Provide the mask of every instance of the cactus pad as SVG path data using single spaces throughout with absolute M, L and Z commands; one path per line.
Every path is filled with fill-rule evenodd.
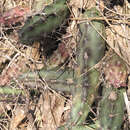
M 110 84 L 117 88 L 121 86 L 126 86 L 126 82 L 127 76 L 128 75 L 127 72 L 127 68 L 123 61 L 118 55 L 114 54 L 114 55 L 110 57 L 106 63 L 104 68 L 105 80 L 109 82 L 109 84 Z

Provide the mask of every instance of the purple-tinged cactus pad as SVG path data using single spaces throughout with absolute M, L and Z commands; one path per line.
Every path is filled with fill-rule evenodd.
M 126 80 L 128 75 L 127 70 L 127 68 L 124 62 L 118 55 L 115 54 L 113 55 L 107 60 L 104 68 L 105 80 L 110 84 L 117 88 L 121 87 L 122 86 L 126 86 Z

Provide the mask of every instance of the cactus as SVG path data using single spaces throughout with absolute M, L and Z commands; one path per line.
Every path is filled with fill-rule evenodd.
M 85 126 L 82 125 L 85 120 L 87 116 L 90 111 L 90 108 L 97 94 L 97 91 L 99 83 L 99 77 L 100 73 L 95 69 L 93 69 L 87 73 L 85 75 L 85 72 L 99 62 L 104 55 L 105 51 L 105 46 L 103 38 L 99 34 L 103 35 L 105 30 L 103 23 L 100 21 L 93 20 L 92 22 L 91 20 L 91 24 L 88 24 L 87 22 L 79 24 L 79 31 L 80 29 L 79 38 L 80 40 L 78 45 L 77 48 L 77 64 L 75 68 L 75 72 L 74 76 L 76 83 L 75 90 L 73 90 L 73 102 L 72 109 L 70 114 L 70 118 L 66 125 L 58 129 L 59 130 L 68 128 L 69 129 L 85 129 Z M 86 11 L 83 16 L 84 18 L 89 17 L 94 17 L 99 16 L 99 12 L 94 8 L 91 9 Z M 100 34 L 98 33 L 99 31 L 100 33 Z M 93 27 L 94 25 L 94 29 Z
M 26 20 L 25 24 L 19 32 L 19 38 L 22 43 L 26 44 L 30 44 L 34 41 L 39 41 L 44 38 L 49 37 L 47 38 L 51 38 L 51 35 L 53 35 L 54 31 L 64 23 L 69 14 L 69 10 L 66 3 L 67 0 L 56 0 L 53 4 L 49 5 L 43 9 L 42 13 L 34 15 L 27 19 L 27 22 Z M 45 42 L 45 39 L 44 40 Z
M 105 42 L 102 37 L 105 33 L 104 32 L 104 25 L 101 21 L 93 20 L 88 25 L 87 20 L 85 23 L 81 23 L 79 26 L 79 31 L 80 29 L 79 36 L 79 43 L 77 46 L 77 64 L 75 68 L 74 75 L 72 70 L 66 70 L 63 74 L 63 71 L 58 71 L 58 73 L 56 69 L 52 70 L 42 70 L 40 71 L 41 75 L 40 76 L 46 81 L 48 85 L 54 86 L 55 89 L 57 86 L 62 88 L 66 88 L 66 86 L 70 86 L 71 89 L 68 91 L 71 91 L 73 95 L 73 103 L 69 121 L 67 122 L 66 126 L 62 127 L 63 129 L 66 127 L 72 129 L 76 127 L 79 128 L 79 127 L 85 120 L 87 116 L 90 111 L 90 108 L 97 94 L 97 91 L 99 83 L 99 77 L 100 73 L 95 69 L 93 69 L 87 73 L 84 73 L 87 71 L 101 60 L 104 55 L 105 51 L 105 46 L 104 42 Z M 93 9 L 88 10 L 84 13 L 83 17 L 99 17 L 99 13 L 95 8 L 91 8 Z M 34 73 L 30 73 L 28 76 L 33 79 L 34 79 Z M 71 79 L 72 83 L 73 84 L 67 84 L 67 79 Z M 50 10 L 49 7 L 45 10 Z M 48 17 L 49 18 L 50 14 Z
M 105 80 L 110 84 L 117 88 L 121 86 L 126 86 L 126 80 L 128 75 L 127 71 L 128 73 L 127 69 L 126 65 L 125 65 L 123 60 L 116 54 L 115 53 L 110 55 L 112 56 L 108 59 L 107 60 L 104 67 Z
M 111 56 L 106 59 L 106 62 L 104 68 L 105 79 L 106 83 L 104 83 L 103 93 L 103 97 L 99 104 L 99 115 L 100 127 L 104 130 L 110 129 L 111 130 L 120 130 L 123 121 L 124 111 L 124 106 L 123 91 L 125 90 L 124 88 L 116 89 L 123 86 L 126 86 L 126 80 L 128 75 L 127 70 L 127 68 L 125 64 L 121 58 L 116 54 L 112 52 Z M 111 109 L 108 109 L 109 108 Z
M 66 125 L 63 129 L 66 127 L 71 129 L 72 128 L 73 130 L 73 126 L 79 128 L 79 124 L 80 126 L 85 120 L 87 116 L 90 111 L 89 106 L 90 108 L 97 94 L 97 91 L 99 83 L 99 77 L 100 73 L 95 69 L 93 69 L 87 73 L 83 74 L 87 71 L 101 60 L 104 55 L 105 51 L 105 46 L 103 38 L 99 34 L 104 35 L 104 24 L 100 21 L 94 20 L 90 22 L 92 23 L 90 25 L 86 22 L 79 25 L 79 31 L 80 29 L 79 38 L 80 40 L 78 45 L 77 46 L 77 64 L 75 68 L 74 74 L 73 76 L 73 71 L 69 70 L 66 70 L 63 74 L 63 71 L 58 71 L 58 73 L 56 69 L 52 70 L 42 70 L 40 71 L 41 75 L 40 76 L 46 81 L 48 85 L 54 85 L 54 89 L 56 87 L 66 88 L 66 86 L 70 86 L 71 89 L 69 91 L 71 90 L 73 97 L 73 102 L 72 109 L 70 114 L 70 118 Z M 83 17 L 94 17 L 99 16 L 99 12 L 94 8 L 88 10 L 84 13 Z M 67 79 L 72 79 L 70 80 L 74 83 L 71 84 L 67 84 Z M 27 76 L 34 78 L 34 73 L 31 73 Z
M 105 30 L 103 23 L 100 21 L 93 20 L 92 22 L 91 20 L 91 24 L 86 22 L 79 25 L 80 33 L 80 39 L 79 43 L 77 47 L 77 68 L 75 73 L 77 81 L 77 84 L 75 94 L 73 100 L 73 105 L 71 115 L 71 124 L 74 125 L 79 125 L 84 122 L 90 110 L 89 108 L 92 104 L 96 95 L 97 95 L 97 92 L 99 80 L 99 72 L 95 69 L 93 69 L 87 74 L 82 74 L 85 73 L 85 72 L 99 62 L 104 55 L 105 51 L 105 46 L 104 41 L 100 35 L 101 34 L 104 35 L 104 28 Z M 89 17 L 94 17 L 99 16 L 99 12 L 94 8 L 90 8 L 92 9 L 86 11 L 83 16 L 84 18 Z M 94 26 L 95 28 L 92 27 Z M 99 33 L 97 32 L 100 32 L 100 34 Z
M 128 75 L 127 70 L 127 68 L 125 64 L 121 58 L 116 54 L 112 52 L 111 52 L 109 57 L 106 59 L 106 63 L 104 65 L 104 69 L 103 67 L 105 78 L 106 83 L 104 83 L 103 93 L 103 97 L 99 104 L 99 116 L 100 126 L 102 129 L 103 130 L 109 129 L 112 130 L 120 130 L 123 120 L 124 110 L 124 106 L 123 93 L 122 93 L 124 89 L 116 89 L 122 86 L 126 86 L 126 80 Z M 107 109 L 110 107 L 112 109 Z
M 7 94 L 10 95 L 8 94 L 12 95 L 15 95 L 24 94 L 24 91 L 19 89 L 7 87 L 3 86 L 5 87 L 0 87 L 0 94 L 5 94 L 3 95 Z
M 79 27 L 79 43 L 77 46 L 77 63 L 75 66 L 74 74 L 73 70 L 57 71 L 57 68 L 50 70 L 46 70 L 44 69 L 39 71 L 40 77 L 41 77 L 46 81 L 48 85 L 60 90 L 71 92 L 73 96 L 73 102 L 72 109 L 70 115 L 70 117 L 66 125 L 60 129 L 65 129 L 66 127 L 70 129 L 78 128 L 83 129 L 85 128 L 82 124 L 85 120 L 87 116 L 90 111 L 90 108 L 94 100 L 97 95 L 97 92 L 99 84 L 99 78 L 100 74 L 96 69 L 92 69 L 92 70 L 86 73 L 86 71 L 87 71 L 101 60 L 104 55 L 105 51 L 105 46 L 104 42 L 105 42 L 102 37 L 105 33 L 104 28 L 105 30 L 104 25 L 101 21 L 93 20 L 89 23 L 87 21 L 85 22 L 80 24 Z M 57 0 L 56 3 L 46 7 L 44 10 L 45 14 L 46 12 L 45 19 L 46 20 L 41 21 L 41 16 L 35 16 L 31 19 L 26 22 L 25 25 L 20 32 L 20 35 L 21 41 L 26 42 L 30 41 L 31 42 L 35 40 L 40 40 L 39 37 L 42 32 L 45 37 L 49 34 L 59 26 L 63 21 L 67 15 L 68 9 L 66 4 L 65 6 L 65 1 L 59 1 Z M 86 11 L 83 15 L 84 18 L 93 17 L 97 17 L 99 16 L 99 12 L 94 8 L 91 9 Z M 30 79 L 34 79 L 35 75 L 32 71 L 31 73 L 27 74 Z M 27 29 L 32 28 L 32 32 L 31 32 Z M 22 79 L 26 77 L 24 73 Z M 29 31 L 28 35 L 25 33 Z M 61 14 L 64 18 L 60 17 Z M 54 22 L 55 23 L 52 23 L 52 18 Z M 50 24 L 53 24 L 53 25 L 50 26 Z M 61 5 L 63 6 L 61 9 Z M 59 11 L 63 11 L 62 13 Z M 55 14 L 53 13 L 56 12 Z
M 85 55 L 87 58 L 88 59 L 83 59 L 87 62 L 85 63 L 88 69 L 89 69 L 99 62 L 104 55 L 105 51 L 105 40 L 102 38 L 106 36 L 105 33 L 105 27 L 103 21 L 97 20 L 92 20 L 88 25 L 88 22 L 87 22 L 80 24 L 80 27 L 82 38 L 80 42 L 84 42 L 83 47 L 83 49 L 85 45 L 86 46 L 86 50 L 84 49 L 86 51 Z M 99 17 L 100 15 L 100 14 L 96 8 L 91 8 L 91 9 L 86 11 L 83 15 L 83 18 L 95 17 Z M 86 55 L 87 53 L 87 57 Z
M 90 111 L 90 108 L 96 97 L 98 88 L 100 82 L 99 80 L 100 72 L 96 71 L 98 70 L 92 67 L 96 64 L 101 60 L 104 55 L 105 51 L 105 46 L 104 41 L 102 37 L 104 37 L 105 31 L 104 25 L 101 21 L 97 20 L 93 20 L 88 23 L 87 21 L 83 23 L 79 24 L 79 42 L 77 46 L 77 50 L 76 57 L 77 63 L 75 66 L 74 74 L 72 69 L 68 70 L 60 70 L 56 68 L 49 70 L 43 69 L 39 71 L 38 75 L 44 79 L 48 86 L 50 86 L 54 89 L 62 91 L 66 91 L 73 94 L 73 102 L 69 120 L 68 121 L 65 126 L 58 128 L 60 130 L 65 130 L 66 128 L 74 130 L 82 129 L 83 130 L 88 128 L 85 126 L 83 124 Z M 106 83 L 104 83 L 103 93 L 103 97 L 99 104 L 99 123 L 102 130 L 112 129 L 113 130 L 119 130 L 121 126 L 123 120 L 124 110 L 123 111 L 124 106 L 124 102 L 122 93 L 122 89 L 118 90 L 117 88 L 121 86 L 126 86 L 127 70 L 126 66 L 120 58 L 114 53 L 107 61 L 103 70 L 104 72 Z M 48 6 L 43 10 L 43 14 L 38 14 L 28 19 L 25 24 L 23 28 L 19 31 L 19 35 L 20 39 L 23 43 L 30 43 L 37 40 L 41 40 L 43 37 L 45 38 L 53 35 L 53 31 L 56 31 L 57 28 L 60 27 L 69 14 L 69 10 L 66 4 L 66 0 L 56 0 L 53 4 Z M 86 18 L 93 17 L 97 17 L 101 14 L 94 8 L 89 9 L 91 10 L 86 10 L 82 17 Z M 27 77 L 31 80 L 35 78 L 35 73 L 31 72 L 23 75 L 18 79 L 24 79 Z M 110 107 L 112 109 L 107 109 Z M 96 125 L 93 126 L 96 127 Z
M 119 90 L 108 84 L 106 84 L 103 89 L 103 97 L 101 101 L 100 100 L 99 109 L 99 114 L 100 128 L 103 130 L 119 130 L 121 129 L 122 121 L 123 123 L 124 109 L 124 103 L 123 94 L 123 90 Z
M 19 75 L 19 79 L 20 81 L 24 81 L 25 86 L 26 85 L 29 85 L 34 86 L 40 84 L 38 85 L 42 85 L 39 81 L 39 84 L 37 80 L 37 84 L 34 79 L 37 77 L 35 76 L 38 76 L 37 78 L 39 78 L 39 75 L 44 81 L 45 80 L 48 86 L 53 89 L 57 91 L 68 92 L 71 94 L 72 93 L 72 89 L 73 89 L 76 83 L 75 82 L 73 78 L 73 71 L 71 70 L 60 70 L 58 69 L 60 68 L 56 67 L 55 68 L 47 70 L 45 69 L 40 70 L 38 74 L 38 75 L 36 75 L 36 72 L 33 72 L 25 73 L 20 76 Z M 25 81 L 23 80 L 28 79 Z

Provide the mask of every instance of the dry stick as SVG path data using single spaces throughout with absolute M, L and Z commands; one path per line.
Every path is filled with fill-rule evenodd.
M 105 8 L 109 11 L 115 14 L 122 16 L 126 16 L 130 17 L 130 15 L 128 14 L 122 14 L 114 11 L 110 9 L 105 6 L 101 5 L 100 4 L 97 0 L 93 0 L 101 6 Z
M 124 95 L 124 99 L 126 107 L 127 110 L 129 123 L 130 123 L 130 101 L 128 101 L 128 98 L 126 92 L 124 92 L 123 95 Z
M 94 17 L 90 18 L 71 18 L 71 20 L 73 20 L 82 21 L 78 23 L 81 23 L 87 20 L 90 21 L 97 20 L 101 20 L 103 21 L 107 20 L 103 17 Z M 112 18 L 114 19 L 110 18 L 107 18 L 108 21 L 112 22 L 116 22 L 120 24 L 122 23 L 130 25 L 129 19 L 128 17 L 128 21 L 126 18 L 126 21 L 121 20 L 117 18 Z

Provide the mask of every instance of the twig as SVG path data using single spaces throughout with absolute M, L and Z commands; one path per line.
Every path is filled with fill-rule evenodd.
M 130 101 L 128 101 L 128 98 L 126 92 L 123 93 L 124 97 L 124 100 L 125 102 L 128 115 L 128 118 L 130 124 Z

